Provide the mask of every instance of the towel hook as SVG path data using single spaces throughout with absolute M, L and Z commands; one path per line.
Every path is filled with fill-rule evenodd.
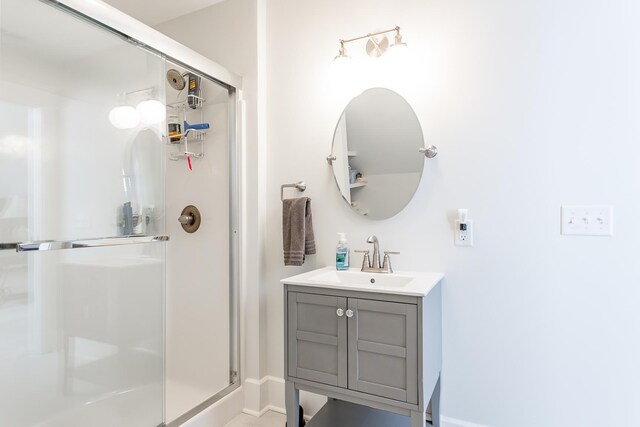
M 285 184 L 281 185 L 281 201 L 285 200 L 284 199 L 284 189 L 287 188 L 295 188 L 303 193 L 306 189 L 306 183 L 303 181 L 298 181 L 300 182 L 289 184 Z

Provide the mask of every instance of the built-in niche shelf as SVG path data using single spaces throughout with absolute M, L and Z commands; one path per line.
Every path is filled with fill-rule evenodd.
M 356 182 L 351 184 L 350 183 L 350 188 L 352 189 L 356 188 L 360 188 L 365 186 L 368 184 L 365 182 Z
M 358 155 L 356 151 L 348 151 L 347 153 L 348 157 L 356 157 Z

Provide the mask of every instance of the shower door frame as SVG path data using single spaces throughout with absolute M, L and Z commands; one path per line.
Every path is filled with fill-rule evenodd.
M 240 190 L 241 165 L 242 121 L 242 78 L 220 65 L 189 49 L 163 34 L 110 6 L 81 0 L 40 0 L 110 32 L 137 46 L 186 69 L 191 70 L 228 90 L 228 119 L 229 169 L 230 173 L 229 180 L 229 252 L 230 256 L 229 271 L 229 298 L 230 352 L 229 356 L 230 368 L 228 386 L 169 423 L 160 426 L 177 427 L 222 399 L 241 386 L 240 302 L 241 240 L 242 232 L 241 227 Z M 162 408 L 166 414 L 166 399 Z

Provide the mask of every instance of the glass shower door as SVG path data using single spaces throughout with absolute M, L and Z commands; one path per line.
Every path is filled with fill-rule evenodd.
M 157 426 L 163 423 L 164 315 L 164 162 L 162 135 L 164 128 L 164 60 L 95 25 L 38 0 L 0 0 L 0 425 L 15 427 Z

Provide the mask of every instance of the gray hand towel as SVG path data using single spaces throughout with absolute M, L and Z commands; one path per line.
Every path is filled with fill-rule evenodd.
M 312 224 L 311 199 L 306 197 L 283 200 L 283 236 L 284 264 L 287 266 L 301 266 L 305 260 L 305 255 L 315 254 L 316 252 L 313 228 Z

